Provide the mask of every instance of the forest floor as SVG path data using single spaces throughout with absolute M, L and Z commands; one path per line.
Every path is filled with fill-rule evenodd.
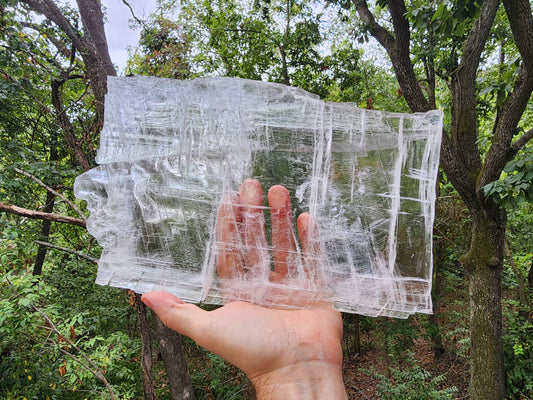
M 379 399 L 378 390 L 379 378 L 375 374 L 383 375 L 394 381 L 390 368 L 399 368 L 390 362 L 389 357 L 381 351 L 373 349 L 364 350 L 365 342 L 372 340 L 370 335 L 366 334 L 361 337 L 363 350 L 354 356 L 346 356 L 344 362 L 344 380 L 349 399 L 368 400 Z M 424 340 L 420 339 L 416 341 L 414 356 L 420 366 L 434 377 L 442 375 L 446 377 L 440 388 L 456 387 L 453 399 L 468 399 L 469 366 L 466 358 L 453 355 L 444 355 L 435 360 L 431 344 Z
M 453 398 L 459 400 L 468 399 L 469 374 L 468 353 L 467 330 L 459 328 L 466 323 L 465 307 L 463 302 L 454 302 L 451 298 L 442 300 L 439 317 L 445 353 L 439 357 L 435 358 L 430 338 L 419 336 L 414 341 L 414 345 L 410 348 L 417 365 L 429 373 L 432 378 L 443 377 L 434 385 L 437 389 L 454 388 Z M 349 355 L 345 350 L 344 363 L 344 379 L 349 399 L 367 400 L 379 399 L 379 387 L 380 379 L 377 375 L 383 376 L 393 384 L 405 384 L 405 382 L 395 382 L 394 369 L 406 371 L 413 366 L 408 364 L 408 357 L 396 357 L 402 361 L 396 362 L 381 347 L 375 345 L 375 338 L 371 331 L 362 331 L 360 336 L 361 342 L 361 351 L 357 354 Z M 420 331 L 415 317 L 411 324 L 414 330 Z M 412 389 L 422 389 L 417 386 Z M 420 398 L 415 396 L 410 398 Z

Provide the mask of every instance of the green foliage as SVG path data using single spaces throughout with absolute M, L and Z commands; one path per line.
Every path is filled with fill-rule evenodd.
M 371 328 L 369 329 L 372 333 L 373 339 L 373 344 L 385 354 L 388 360 L 397 361 L 401 360 L 409 351 L 413 350 L 415 344 L 414 339 L 421 333 L 413 322 L 414 316 L 407 319 L 397 319 L 385 317 L 380 317 L 366 321 L 371 324 Z
M 505 365 L 507 381 L 507 390 L 509 398 L 516 399 L 527 399 L 533 397 L 533 324 L 529 313 L 532 311 L 515 300 L 508 300 L 504 302 L 504 316 L 506 323 L 506 333 L 503 337 L 504 341 L 504 347 Z
M 191 66 L 189 60 L 191 56 L 191 40 L 189 37 L 189 33 L 184 26 L 167 18 L 160 14 L 156 14 L 142 27 L 139 42 L 139 48 L 131 53 L 127 68 L 128 73 L 139 75 L 147 75 L 180 79 L 184 79 L 192 77 Z
M 139 46 L 132 51 L 126 73 L 182 78 L 219 75 L 285 83 L 302 88 L 331 101 L 355 102 L 361 107 L 384 109 L 391 111 L 408 111 L 405 101 L 398 93 L 397 84 L 389 70 L 361 61 L 361 50 L 348 40 L 331 40 L 335 32 L 322 29 L 324 8 L 311 1 L 255 1 L 250 8 L 241 2 L 233 0 L 203 1 L 197 0 L 178 6 L 172 2 L 160 2 L 158 9 L 142 28 Z
M 46 266 L 41 279 L 31 276 L 18 268 L 14 269 L 2 263 L 2 270 L 12 270 L 1 275 L 0 299 L 0 397 L 6 399 L 25 398 L 83 399 L 87 398 L 108 399 L 109 394 L 100 379 L 96 377 L 90 362 L 103 373 L 118 398 L 127 399 L 137 396 L 142 389 L 138 356 L 140 348 L 140 339 L 134 334 L 135 319 L 123 293 L 115 289 L 98 287 L 94 283 L 94 267 L 68 259 L 54 257 L 63 268 Z M 10 246 L 3 239 L 0 244 Z
M 248 398 L 245 394 L 246 387 L 245 383 L 247 379 L 245 375 L 234 367 L 228 364 L 222 359 L 214 354 L 201 349 L 207 361 L 201 368 L 197 368 L 191 371 L 191 377 L 193 385 L 195 389 L 195 395 L 197 399 L 225 399 L 244 400 Z
M 500 180 L 489 183 L 483 188 L 486 196 L 491 196 L 497 203 L 506 208 L 516 208 L 525 202 L 533 202 L 533 154 L 510 161 L 505 167 Z
M 451 400 L 453 397 L 453 393 L 457 391 L 456 387 L 442 388 L 446 380 L 446 375 L 440 375 L 433 377 L 430 372 L 426 370 L 417 363 L 412 354 L 408 352 L 403 355 L 407 365 L 402 367 L 398 366 L 391 369 L 389 377 L 382 374 L 374 374 L 379 380 L 377 393 L 380 399 L 387 400 Z

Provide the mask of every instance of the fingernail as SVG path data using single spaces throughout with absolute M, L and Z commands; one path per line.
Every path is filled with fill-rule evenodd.
M 151 302 L 149 298 L 149 294 L 143 294 L 141 297 L 141 301 L 148 307 L 151 309 L 153 308 Z
M 273 209 L 279 209 L 283 208 L 287 206 L 290 200 L 290 196 L 288 190 L 284 187 L 280 185 L 276 185 L 271 187 L 268 193 L 269 206 Z

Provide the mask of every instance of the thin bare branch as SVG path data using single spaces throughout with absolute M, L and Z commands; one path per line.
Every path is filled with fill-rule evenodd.
M 0 202 L 0 211 L 2 211 L 21 216 L 33 219 L 41 219 L 70 224 L 80 226 L 86 228 L 86 221 L 78 218 L 50 213 L 41 212 L 28 209 Z
M 75 255 L 76 256 L 85 259 L 94 263 L 97 264 L 98 260 L 95 258 L 83 253 L 78 252 L 74 250 L 58 246 L 50 243 L 37 240 L 35 240 L 34 243 L 47 247 L 48 247 Z
M 76 211 L 81 218 L 85 221 L 86 219 L 85 215 L 77 208 L 75 204 L 71 202 L 71 201 L 61 194 L 55 191 L 55 190 L 48 186 L 40 180 L 33 175 L 22 170 L 18 168 L 14 168 L 15 171 L 31 179 L 39 185 L 47 190 L 56 196 L 57 196 L 64 200 L 72 209 Z
M 127 6 L 128 7 L 133 18 L 139 25 L 143 26 L 145 23 L 146 22 L 142 20 L 136 16 L 132 7 L 126 0 L 122 0 L 123 4 Z
M 37 307 L 32 304 L 32 308 L 42 316 L 45 320 L 48 325 L 48 329 L 49 329 L 61 336 L 61 338 L 73 348 L 76 350 L 77 354 L 80 354 L 83 359 L 87 362 L 87 364 L 69 352 L 59 346 L 57 346 L 60 352 L 61 352 L 78 363 L 78 364 L 89 371 L 103 383 L 106 387 L 112 400 L 116 400 L 116 396 L 111 386 L 105 377 L 102 371 L 89 357 L 85 355 L 83 351 L 77 346 L 66 336 L 62 335 L 48 315 L 46 314 Z M 57 342 L 51 341 L 55 344 Z
M 515 154 L 519 152 L 532 138 L 533 140 L 533 128 L 531 128 L 514 142 L 512 146 L 512 150 Z

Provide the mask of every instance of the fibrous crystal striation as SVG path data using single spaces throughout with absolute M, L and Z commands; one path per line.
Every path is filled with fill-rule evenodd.
M 355 104 L 326 102 L 303 90 L 278 84 L 232 78 L 206 78 L 184 81 L 147 77 L 109 77 L 104 122 L 97 159 L 99 166 L 79 176 L 75 184 L 75 196 L 86 200 L 90 215 L 86 226 L 102 247 L 96 283 L 131 289 L 141 293 L 154 290 L 167 290 L 187 301 L 219 304 L 225 301 L 242 299 L 264 305 L 283 307 L 306 307 L 317 298 L 333 302 L 338 310 L 366 315 L 404 317 L 416 312 L 431 313 L 432 243 L 435 193 L 443 114 L 439 111 L 410 114 L 360 109 Z M 320 242 L 319 273 L 307 277 L 303 267 L 283 285 L 245 276 L 223 288 L 216 272 L 217 243 L 215 233 L 217 210 L 225 194 L 236 190 L 243 181 L 250 178 L 257 179 L 265 190 L 276 183 L 285 186 L 291 194 L 293 216 L 308 211 L 316 224 Z M 294 302 L 295 294 L 316 294 L 299 296 L 310 301 Z M 268 230 L 268 209 L 264 206 Z

